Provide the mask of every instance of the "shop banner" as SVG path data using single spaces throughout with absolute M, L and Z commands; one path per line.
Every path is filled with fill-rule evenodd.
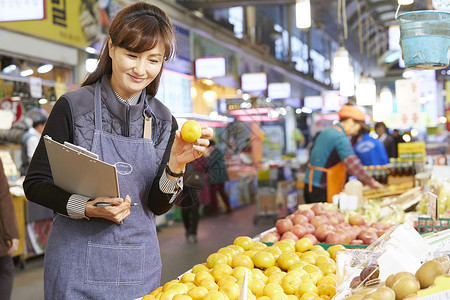
M 4 22 L 0 22 L 0 27 L 5 27 L 36 36 L 79 47 L 85 47 L 90 45 L 100 32 L 100 15 L 98 7 L 97 1 L 79 0 L 46 0 L 45 6 L 46 12 L 45 11 L 46 18 L 41 20 L 16 21 Z
M 409 143 L 399 143 L 398 146 L 398 157 L 403 160 L 410 161 L 421 161 L 425 159 L 426 152 L 425 143 L 421 142 L 411 142 Z
M 416 127 L 420 125 L 419 123 L 421 108 L 419 100 L 420 94 L 417 81 L 408 79 L 406 80 L 395 80 L 395 87 L 397 103 L 397 110 L 399 113 L 401 127 Z

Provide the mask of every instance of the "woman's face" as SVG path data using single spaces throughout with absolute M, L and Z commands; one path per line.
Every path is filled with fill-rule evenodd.
M 356 122 L 352 119 L 347 119 L 344 125 L 343 123 L 342 125 L 345 131 L 348 136 L 356 136 L 358 135 L 361 128 L 361 125 L 357 122 Z
M 151 83 L 159 73 L 162 67 L 164 56 L 164 48 L 163 43 L 159 42 L 153 49 L 143 52 L 137 53 L 112 45 L 111 40 L 108 41 L 109 50 L 109 54 L 112 60 L 112 71 L 111 84 L 115 92 L 117 92 L 122 98 L 127 99 L 137 94 Z

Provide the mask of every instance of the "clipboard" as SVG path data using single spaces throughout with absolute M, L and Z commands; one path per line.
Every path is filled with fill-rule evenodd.
M 115 166 L 99 160 L 97 155 L 83 148 L 67 142 L 62 144 L 54 140 L 46 134 L 44 141 L 53 178 L 55 185 L 70 193 L 86 196 L 94 199 L 101 196 L 117 198 L 120 197 L 117 174 Z

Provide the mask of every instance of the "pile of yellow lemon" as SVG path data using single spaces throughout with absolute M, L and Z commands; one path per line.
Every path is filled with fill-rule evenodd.
M 161 300 L 238 300 L 246 271 L 248 285 L 247 300 L 329 300 L 336 294 L 336 265 L 335 260 L 337 251 L 345 249 L 343 245 L 334 245 L 325 250 L 321 245 L 313 245 L 309 239 L 303 238 L 297 241 L 286 239 L 277 242 L 269 246 L 263 243 L 253 241 L 250 237 L 240 236 L 235 239 L 233 244 L 220 249 L 216 252 L 209 255 L 205 263 L 195 265 L 190 271 L 182 275 L 179 280 L 171 280 L 142 298 L 142 300 L 156 299 Z

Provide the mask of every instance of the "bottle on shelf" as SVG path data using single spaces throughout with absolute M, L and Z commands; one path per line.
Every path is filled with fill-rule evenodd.
M 389 175 L 394 177 L 398 175 L 396 164 L 396 158 L 390 158 L 390 173 Z

